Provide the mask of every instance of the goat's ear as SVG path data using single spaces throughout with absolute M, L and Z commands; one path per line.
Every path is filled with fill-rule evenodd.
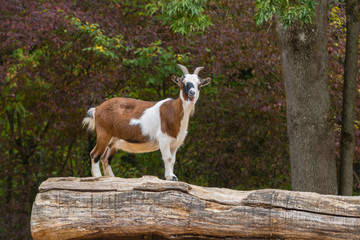
M 177 84 L 179 86 L 181 86 L 181 78 L 176 76 L 177 75 L 171 74 L 170 79 L 171 77 L 171 80 Z
M 201 79 L 200 83 L 200 87 L 206 86 L 207 85 L 211 82 L 212 78 L 211 77 L 207 77 L 209 78 Z

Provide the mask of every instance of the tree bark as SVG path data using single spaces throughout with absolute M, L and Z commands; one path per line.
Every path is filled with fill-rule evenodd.
M 249 239 L 357 239 L 360 234 L 360 198 L 336 196 L 305 192 L 295 192 L 271 189 L 250 191 L 238 191 L 227 189 L 201 187 L 181 182 L 173 182 L 161 180 L 155 177 L 147 176 L 139 179 L 127 179 L 107 177 L 97 178 L 51 178 L 41 184 L 33 206 L 31 221 L 31 232 L 34 240 L 47 239 L 55 240 L 78 239 L 236 239 L 244 238 Z
M 354 129 L 355 111 L 356 97 L 357 83 L 358 61 L 359 26 L 359 19 L 358 0 L 346 0 L 346 49 L 344 69 L 344 77 L 343 100 L 342 123 L 340 155 L 340 186 L 339 191 L 341 195 L 352 195 L 353 189 L 353 166 L 354 144 Z
M 316 10 L 316 14 L 313 20 L 313 24 L 294 23 L 285 29 L 278 20 L 277 23 L 277 28 L 282 50 L 282 68 L 285 85 L 287 114 L 287 128 L 289 139 L 291 170 L 291 179 L 292 189 L 298 191 L 309 191 L 326 194 L 337 194 L 337 185 L 335 155 L 334 126 L 334 118 L 332 113 L 327 81 L 328 58 L 327 53 L 327 0 L 317 1 Z

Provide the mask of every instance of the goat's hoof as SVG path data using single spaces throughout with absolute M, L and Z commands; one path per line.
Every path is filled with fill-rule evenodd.
M 164 178 L 168 181 L 178 181 L 178 178 L 174 175 L 173 174 Z

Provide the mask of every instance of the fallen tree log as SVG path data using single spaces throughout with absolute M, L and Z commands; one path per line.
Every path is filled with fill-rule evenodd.
M 146 176 L 138 179 L 128 179 L 107 177 L 97 178 L 51 178 L 41 184 L 33 206 L 31 220 L 31 230 L 33 239 L 168 239 L 260 239 L 264 238 L 277 239 L 360 239 L 360 197 L 346 197 L 303 192 L 296 192 L 272 189 L 249 191 L 238 191 L 227 189 L 201 187 L 181 182 L 173 182 L 161 180 L 155 177 Z

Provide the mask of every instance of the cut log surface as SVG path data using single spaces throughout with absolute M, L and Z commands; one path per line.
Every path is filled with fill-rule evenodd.
M 354 239 L 360 239 L 360 197 L 346 197 L 303 192 L 297 192 L 271 189 L 248 191 L 238 191 L 229 189 L 200 187 L 182 182 L 174 182 L 166 181 L 150 176 L 145 176 L 137 179 L 128 179 L 111 177 L 91 178 L 51 178 L 41 184 L 33 206 L 31 220 L 31 231 L 34 240 L 43 239 L 203 239 Z

